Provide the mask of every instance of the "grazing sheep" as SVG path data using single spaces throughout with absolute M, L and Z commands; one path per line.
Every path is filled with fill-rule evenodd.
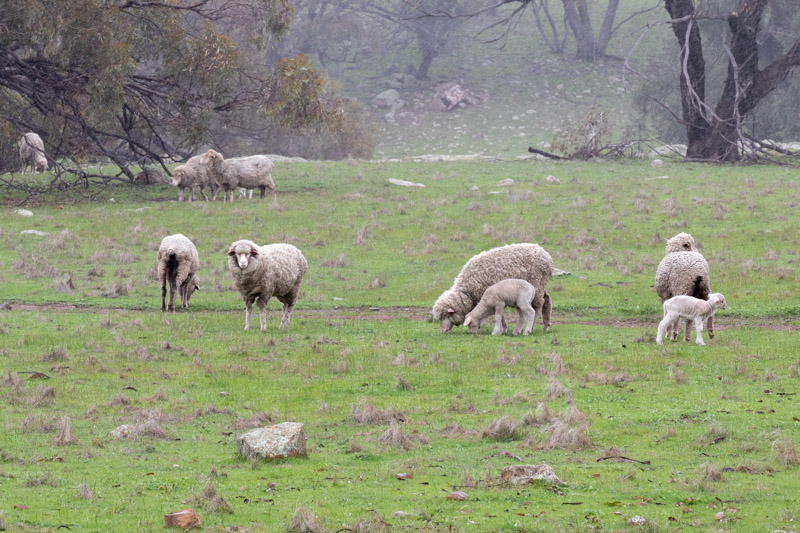
M 487 288 L 504 279 L 517 278 L 531 283 L 536 289 L 532 304 L 536 313 L 542 317 L 544 331 L 548 330 L 550 323 L 551 303 L 549 294 L 545 290 L 553 270 L 553 261 L 548 252 L 536 244 L 520 243 L 495 248 L 481 253 L 471 258 L 464 266 L 456 278 L 452 287 L 440 295 L 433 307 L 432 312 L 433 317 L 440 322 L 440 332 L 447 332 L 455 325 L 462 325 L 467 314 L 477 305 Z
M 663 318 L 659 324 L 656 340 L 657 344 L 661 345 L 664 334 L 667 329 L 682 318 L 693 322 L 696 330 L 696 345 L 704 345 L 702 334 L 704 322 L 712 317 L 717 309 L 728 309 L 724 296 L 719 293 L 711 293 L 707 301 L 690 296 L 684 295 L 676 296 L 667 300 L 663 303 Z
M 159 247 L 157 257 L 157 265 L 158 275 L 161 282 L 162 311 L 175 312 L 174 304 L 176 291 L 180 292 L 181 305 L 188 310 L 190 297 L 194 291 L 200 289 L 196 273 L 199 267 L 199 257 L 195 246 L 188 238 L 181 234 L 174 234 L 164 238 Z M 166 288 L 167 282 L 169 282 L 169 304 L 165 306 Z
M 22 174 L 26 173 L 28 167 L 32 168 L 30 173 L 41 172 L 48 170 L 48 164 L 44 152 L 44 145 L 40 136 L 32 131 L 23 135 L 20 141 L 19 152 L 21 161 L 23 165 L 22 170 Z
M 266 331 L 266 305 L 271 297 L 275 296 L 283 305 L 283 314 L 280 324 L 281 329 L 288 327 L 292 310 L 296 302 L 303 277 L 307 269 L 307 262 L 301 251 L 290 244 L 280 243 L 260 246 L 249 240 L 239 240 L 231 244 L 229 251 L 229 268 L 236 288 L 240 293 L 245 303 L 246 311 L 245 331 L 251 328 L 251 309 L 253 302 L 257 300 L 257 304 L 260 310 L 261 331 Z
M 173 170 L 172 185 L 178 187 L 179 191 L 179 201 L 183 201 L 185 188 L 189 190 L 189 201 L 194 201 L 194 188 L 197 186 L 207 202 L 209 198 L 204 189 L 209 188 L 216 198 L 216 184 L 211 175 L 208 165 L 202 161 L 203 154 L 187 159 L 186 163 L 177 167 Z
M 276 188 L 271 175 L 274 165 L 268 157 L 260 155 L 246 157 L 225 159 L 222 155 L 213 150 L 209 150 L 202 158 L 202 162 L 208 165 L 212 176 L 217 185 L 223 189 L 225 201 L 228 192 L 230 192 L 230 201 L 233 202 L 234 192 L 237 187 L 248 189 L 259 188 L 263 200 L 266 189 L 271 189 L 273 203 L 276 203 Z
M 655 277 L 655 289 L 662 302 L 677 295 L 689 295 L 706 301 L 710 293 L 710 280 L 708 263 L 695 246 L 693 237 L 687 233 L 680 233 L 667 240 L 664 257 L 658 265 Z M 675 322 L 670 336 L 673 340 L 677 340 L 679 323 Z M 710 338 L 714 337 L 713 318 L 709 318 L 708 329 Z M 689 340 L 689 329 L 690 325 L 687 321 L 685 332 L 685 340 Z
M 491 335 L 502 335 L 506 329 L 503 315 L 505 306 L 517 308 L 519 316 L 513 335 L 528 335 L 532 329 L 535 318 L 535 311 L 531 305 L 535 294 L 535 287 L 525 280 L 512 278 L 503 280 L 487 288 L 478 304 L 465 318 L 464 325 L 469 327 L 470 331 L 475 335 L 478 331 L 482 321 L 492 315 L 495 315 L 495 325 Z

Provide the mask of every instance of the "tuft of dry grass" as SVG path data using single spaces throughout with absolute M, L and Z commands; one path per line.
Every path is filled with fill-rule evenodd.
M 194 504 L 208 512 L 213 513 L 219 513 L 232 514 L 233 510 L 226 500 L 217 491 L 213 482 L 209 481 L 201 494 L 194 496 Z
M 55 487 L 59 486 L 58 485 L 57 481 L 49 471 L 44 473 L 39 473 L 33 476 L 27 478 L 23 481 L 22 486 L 27 488 L 43 486 Z
M 541 402 L 537 407 L 535 411 L 525 414 L 522 419 L 522 423 L 526 426 L 539 426 L 551 423 L 555 417 L 549 409 L 545 402 Z
M 573 404 L 567 408 L 564 414 L 559 417 L 543 429 L 550 434 L 549 441 L 545 444 L 545 448 L 552 449 L 564 449 L 576 451 L 583 450 L 591 448 L 593 444 L 589 435 L 589 425 L 587 417 L 580 412 Z
M 791 439 L 781 437 L 774 440 L 771 445 L 771 449 L 772 453 L 778 462 L 784 467 L 794 466 L 800 463 L 800 458 L 795 444 Z
M 497 440 L 517 440 L 520 436 L 520 427 L 511 416 L 505 415 L 490 422 L 487 427 L 483 430 L 482 437 Z
M 56 434 L 52 441 L 54 445 L 67 445 L 78 444 L 78 440 L 72 436 L 71 429 L 71 422 L 69 417 L 63 416 L 55 424 Z
M 345 531 L 349 531 L 353 533 L 388 533 L 390 530 L 389 525 L 378 517 L 376 515 L 365 520 L 360 520 L 355 524 L 351 526 L 346 526 Z
M 55 425 L 52 417 L 48 417 L 38 414 L 30 414 L 30 412 L 20 424 L 20 429 L 23 433 L 34 432 L 38 432 L 47 433 L 55 431 Z
M 290 533 L 330 533 L 330 531 L 318 523 L 317 517 L 310 511 L 300 507 L 295 513 L 288 531 Z
M 364 397 L 360 403 L 351 405 L 351 417 L 356 423 L 368 425 L 373 425 L 390 424 L 393 422 L 406 422 L 407 418 L 400 412 L 391 408 L 383 410 L 376 408 L 368 397 Z
M 551 376 L 548 382 L 548 388 L 546 397 L 551 400 L 567 396 L 570 392 L 568 388 L 563 385 L 557 378 Z
M 90 500 L 94 499 L 93 493 L 88 485 L 84 479 L 79 486 L 78 491 L 78 498 L 86 500 Z
M 404 434 L 396 420 L 392 419 L 386 431 L 379 437 L 379 441 L 389 445 L 390 447 L 408 450 L 413 447 L 413 443 L 411 439 Z
M 503 354 L 498 357 L 497 362 L 498 364 L 507 365 L 514 365 L 522 361 L 523 358 L 521 354 L 515 354 L 511 355 Z
M 115 407 L 120 406 L 125 406 L 130 404 L 130 400 L 124 397 L 122 393 L 118 393 L 108 404 Z
M 669 370 L 671 376 L 676 384 L 686 384 L 687 379 L 684 373 L 679 369 L 672 365 L 670 365 Z
M 272 424 L 275 418 L 272 414 L 265 412 L 259 412 L 250 417 L 237 419 L 235 423 L 235 427 L 240 430 L 252 429 L 265 426 Z
M 43 407 L 48 405 L 52 402 L 55 397 L 55 391 L 53 387 L 44 385 L 38 387 L 34 393 L 31 400 L 31 404 L 35 407 Z
M 713 482 L 722 481 L 722 474 L 721 470 L 720 470 L 710 463 L 706 462 L 701 465 L 702 472 L 702 476 L 705 481 Z

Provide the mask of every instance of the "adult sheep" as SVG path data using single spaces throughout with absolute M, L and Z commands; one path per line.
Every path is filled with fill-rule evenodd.
M 276 188 L 271 175 L 274 165 L 268 157 L 261 155 L 226 159 L 220 154 L 212 149 L 202 156 L 201 161 L 209 166 L 210 173 L 217 186 L 223 188 L 224 202 L 230 192 L 230 201 L 233 202 L 235 192 L 237 188 L 253 189 L 260 188 L 260 197 L 264 199 L 266 189 L 270 189 L 274 204 L 276 200 Z
M 194 201 L 194 188 L 197 187 L 207 202 L 209 198 L 204 189 L 209 188 L 215 198 L 216 194 L 216 184 L 212 178 L 208 164 L 201 161 L 204 154 L 190 158 L 184 164 L 177 167 L 173 170 L 172 185 L 179 189 L 179 201 L 183 201 L 184 197 L 184 190 L 189 189 L 189 201 Z
M 549 253 L 536 244 L 518 243 L 495 248 L 481 253 L 471 258 L 464 266 L 456 278 L 452 287 L 443 293 L 434 304 L 432 311 L 433 318 L 440 322 L 440 332 L 447 332 L 454 326 L 463 324 L 467 314 L 475 308 L 487 288 L 504 279 L 517 278 L 527 281 L 536 288 L 532 304 L 536 314 L 541 316 L 544 330 L 547 331 L 550 325 L 551 299 L 545 288 L 553 272 L 553 261 Z
M 41 138 L 37 133 L 29 132 L 23 135 L 20 141 L 19 151 L 20 159 L 23 165 L 22 170 L 22 174 L 26 173 L 28 167 L 32 168 L 30 173 L 41 172 L 48 170 L 48 164 L 44 152 L 44 145 Z
M 195 246 L 188 238 L 181 234 L 175 234 L 164 237 L 159 247 L 157 255 L 157 269 L 160 282 L 161 280 L 162 311 L 175 312 L 174 307 L 176 291 L 180 294 L 181 305 L 188 310 L 190 297 L 195 290 L 199 290 L 199 284 L 196 274 L 199 267 L 199 257 Z M 167 307 L 165 303 L 167 282 L 169 285 L 169 302 Z
M 682 232 L 667 240 L 664 257 L 659 264 L 655 276 L 655 290 L 662 303 L 675 296 L 684 295 L 692 296 L 707 301 L 711 292 L 710 285 L 709 267 L 706 260 L 697 249 L 693 238 L 690 234 Z M 677 320 L 672 326 L 669 336 L 672 340 L 677 340 L 678 330 Z M 714 337 L 713 324 L 713 315 L 708 320 L 707 327 L 710 339 Z M 690 325 L 687 321 L 685 332 L 685 339 L 689 340 Z
M 283 305 L 283 314 L 280 324 L 281 329 L 288 328 L 290 321 L 290 316 L 297 299 L 303 277 L 307 270 L 307 262 L 301 251 L 291 244 L 279 243 L 261 246 L 249 240 L 238 240 L 233 243 L 228 251 L 230 271 L 236 288 L 242 296 L 246 309 L 245 331 L 251 328 L 251 310 L 253 302 L 257 302 L 260 312 L 260 321 L 261 331 L 266 331 L 266 305 L 271 297 L 275 296 Z

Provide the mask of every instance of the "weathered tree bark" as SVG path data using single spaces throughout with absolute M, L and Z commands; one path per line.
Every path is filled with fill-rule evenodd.
M 566 20 L 576 39 L 576 58 L 585 61 L 594 61 L 596 57 L 595 38 L 590 19 L 586 0 L 563 0 Z

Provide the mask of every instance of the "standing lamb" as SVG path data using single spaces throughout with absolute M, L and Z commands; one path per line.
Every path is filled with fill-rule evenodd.
M 19 152 L 21 161 L 23 165 L 22 170 L 22 174 L 26 173 L 28 167 L 32 168 L 30 173 L 41 172 L 48 170 L 48 164 L 44 152 L 44 145 L 40 136 L 32 131 L 23 135 L 20 141 Z
M 218 186 L 222 188 L 225 195 L 224 200 L 228 197 L 226 193 L 230 192 L 230 201 L 233 202 L 235 191 L 237 187 L 248 189 L 259 188 L 263 200 L 266 189 L 271 189 L 273 204 L 277 202 L 275 185 L 271 175 L 274 165 L 268 157 L 260 155 L 238 158 L 225 159 L 222 155 L 213 150 L 209 150 L 202 158 L 202 162 L 208 165 L 212 177 Z
M 195 246 L 188 238 L 181 234 L 174 234 L 164 238 L 159 247 L 157 257 L 157 265 L 158 275 L 161 282 L 162 311 L 175 312 L 175 292 L 179 292 L 182 306 L 188 309 L 190 297 L 194 291 L 200 289 L 196 273 L 199 267 L 199 257 Z M 169 304 L 165 306 L 166 288 L 167 282 L 169 282 Z
M 493 315 L 495 316 L 495 325 L 491 335 L 502 335 L 505 331 L 505 323 L 503 315 L 505 306 L 517 308 L 519 316 L 513 335 L 528 335 L 532 329 L 535 318 L 535 311 L 530 303 L 534 300 L 535 290 L 534 286 L 524 280 L 512 278 L 503 280 L 486 289 L 479 303 L 471 312 L 467 314 L 464 323 L 473 334 L 477 333 L 483 320 Z
M 209 198 L 204 189 L 209 188 L 215 198 L 216 194 L 216 184 L 211 175 L 208 165 L 202 162 L 202 155 L 198 155 L 187 160 L 186 163 L 177 167 L 173 170 L 172 185 L 178 187 L 179 191 L 179 201 L 183 201 L 185 188 L 189 190 L 189 201 L 194 201 L 194 188 L 197 187 L 207 202 Z
M 659 263 L 655 277 L 655 289 L 662 302 L 677 295 L 688 295 L 703 300 L 707 300 L 711 291 L 710 284 L 709 268 L 706 259 L 698 251 L 690 234 L 682 232 L 667 240 L 664 258 Z M 677 340 L 679 323 L 675 322 L 670 336 L 673 340 Z M 713 338 L 714 334 L 713 325 L 713 317 L 709 317 L 708 326 L 709 337 Z M 690 324 L 687 321 L 684 339 L 688 341 Z
M 548 330 L 550 324 L 551 302 L 549 294 L 545 290 L 553 271 L 553 261 L 549 253 L 536 244 L 520 243 L 495 248 L 481 253 L 471 258 L 464 266 L 456 278 L 452 287 L 440 295 L 433 307 L 432 312 L 433 317 L 440 322 L 440 332 L 447 332 L 455 325 L 462 325 L 467 314 L 477 305 L 487 288 L 504 279 L 517 278 L 531 283 L 536 289 L 532 304 L 536 313 L 542 317 L 544 331 Z
M 690 296 L 680 295 L 669 299 L 663 303 L 663 318 L 658 326 L 656 341 L 659 345 L 663 344 L 662 340 L 665 332 L 671 325 L 678 322 L 682 318 L 693 322 L 696 330 L 696 345 L 704 345 L 702 337 L 703 323 L 712 317 L 717 309 L 728 309 L 724 296 L 719 293 L 711 293 L 707 301 Z
M 245 331 L 251 328 L 251 310 L 253 302 L 256 301 L 260 311 L 260 319 L 261 331 L 266 331 L 266 305 L 273 295 L 283 304 L 283 314 L 280 324 L 281 330 L 289 326 L 290 316 L 297 299 L 303 277 L 307 270 L 307 262 L 301 251 L 291 244 L 281 243 L 260 246 L 249 240 L 239 240 L 231 244 L 229 251 L 229 267 L 236 289 L 240 292 L 245 304 L 246 310 Z

